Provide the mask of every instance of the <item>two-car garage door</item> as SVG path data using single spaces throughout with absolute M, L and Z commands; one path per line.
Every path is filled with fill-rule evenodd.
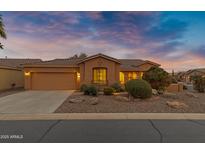
M 57 73 L 51 72 L 53 73 L 47 72 L 34 72 L 36 73 L 32 73 L 31 80 L 31 89 L 36 90 L 71 90 L 76 89 L 76 73 L 67 73 L 69 72 L 64 73 L 58 72 Z

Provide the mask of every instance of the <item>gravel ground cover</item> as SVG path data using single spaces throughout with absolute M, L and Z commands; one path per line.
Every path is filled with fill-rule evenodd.
M 76 92 L 74 93 L 69 97 L 67 99 L 55 112 L 58 113 L 146 113 L 144 112 L 151 113 L 205 113 L 205 94 L 203 93 L 194 93 L 194 97 L 189 95 L 188 96 L 186 91 L 183 92 L 174 94 L 170 93 L 169 93 L 162 95 L 157 96 L 153 96 L 149 99 L 141 100 L 143 99 L 136 99 L 131 101 L 121 100 L 117 99 L 118 96 L 114 95 L 110 96 L 101 95 L 103 94 L 97 96 L 95 100 L 95 102 L 97 98 L 97 103 L 92 103 L 93 97 L 91 96 L 86 96 L 84 95 L 80 92 Z M 179 108 L 174 108 L 168 105 L 168 102 L 180 103 L 184 104 Z M 72 99 L 76 100 L 74 99 L 81 100 L 74 103 L 69 101 Z M 127 97 L 124 93 L 122 97 Z

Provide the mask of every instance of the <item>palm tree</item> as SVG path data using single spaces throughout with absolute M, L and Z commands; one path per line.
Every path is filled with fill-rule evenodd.
M 6 39 L 6 35 L 3 22 L 2 16 L 0 14 L 0 37 Z M 3 49 L 3 46 L 0 42 L 0 49 Z

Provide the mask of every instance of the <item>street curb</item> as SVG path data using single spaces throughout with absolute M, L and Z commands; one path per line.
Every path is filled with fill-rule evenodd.
M 52 113 L 48 114 L 0 114 L 0 120 L 135 120 L 144 120 L 148 119 L 153 120 L 205 120 L 205 114 L 201 113 Z

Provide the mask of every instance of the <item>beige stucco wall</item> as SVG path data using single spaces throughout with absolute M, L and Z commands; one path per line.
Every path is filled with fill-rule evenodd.
M 169 92 L 182 92 L 183 90 L 183 84 L 182 83 L 179 83 L 175 84 L 171 84 L 165 89 Z
M 105 58 L 100 57 L 98 58 L 93 59 L 84 62 L 79 65 L 80 66 L 81 84 L 91 84 L 93 79 L 93 68 L 100 67 L 106 68 L 107 70 L 107 77 L 108 85 L 110 85 L 116 82 L 119 82 L 119 76 L 120 68 L 120 64 L 110 60 L 105 59 Z
M 30 90 L 28 89 L 32 89 L 32 77 L 34 73 L 52 73 L 52 75 L 56 73 L 56 74 L 61 73 L 75 73 L 74 76 L 75 74 L 75 79 L 74 81 L 68 80 L 70 79 L 72 79 L 68 77 L 70 76 L 68 76 L 67 80 L 65 77 L 65 81 L 62 81 L 62 78 L 58 80 L 55 81 L 57 82 L 61 82 L 61 83 L 65 82 L 65 85 L 67 81 L 72 82 L 76 82 L 76 87 L 78 90 L 79 86 L 79 79 L 78 81 L 76 74 L 77 76 L 77 72 L 79 72 L 79 68 L 72 67 L 68 68 L 70 67 L 28 67 L 24 68 L 24 73 L 27 72 L 31 73 L 29 74 L 31 75 L 25 76 L 25 81 L 24 85 L 25 89 Z M 42 81 L 39 78 L 38 84 L 40 84 L 40 83 L 45 81 L 46 80 Z M 50 77 L 48 76 L 50 75 L 46 76 L 46 77 Z M 72 77 L 71 75 L 70 77 Z
M 11 69 L 4 68 L 0 68 L 0 90 L 5 90 L 10 89 L 13 87 L 11 86 L 14 82 L 16 85 L 15 84 L 16 89 L 18 87 L 23 87 L 24 85 L 24 80 L 23 71 L 19 70 Z

